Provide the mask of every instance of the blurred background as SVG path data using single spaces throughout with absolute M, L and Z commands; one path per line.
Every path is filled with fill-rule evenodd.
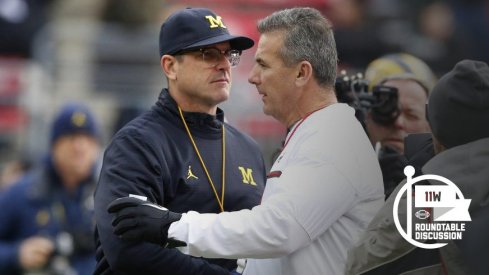
M 387 53 L 403 51 L 414 55 L 427 62 L 438 76 L 448 71 L 459 60 L 469 58 L 489 62 L 489 0 L 456 0 L 440 1 L 418 0 L 405 1 L 395 0 L 203 0 L 196 1 L 142 0 L 0 0 L 0 170 L 13 161 L 35 162 L 47 151 L 51 119 L 61 105 L 73 101 L 84 102 L 94 111 L 102 125 L 104 144 L 108 143 L 111 137 L 120 127 L 153 104 L 166 81 L 159 67 L 158 34 L 161 23 L 172 11 L 188 6 L 206 6 L 217 12 L 233 34 L 247 35 L 258 41 L 256 21 L 275 11 L 287 7 L 308 6 L 317 8 L 333 22 L 337 42 L 340 68 L 350 73 L 363 71 L 370 61 Z M 262 103 L 254 87 L 247 82 L 247 75 L 252 66 L 255 47 L 243 54 L 240 65 L 233 70 L 233 83 L 231 99 L 222 106 L 230 123 L 254 137 L 262 148 L 266 163 L 270 167 L 272 155 L 280 146 L 286 130 L 271 118 L 262 114 Z

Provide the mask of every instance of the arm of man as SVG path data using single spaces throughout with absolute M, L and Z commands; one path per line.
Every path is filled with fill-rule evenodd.
M 266 200 L 251 210 L 243 210 L 236 212 L 226 212 L 218 214 L 199 214 L 195 212 L 189 212 L 183 215 L 180 220 L 171 224 L 167 237 L 187 243 L 187 247 L 183 248 L 184 252 L 194 256 L 234 258 L 267 258 L 278 257 L 289 254 L 308 245 L 326 231 L 336 221 L 351 208 L 355 200 L 355 191 L 343 175 L 331 165 L 324 165 L 309 160 L 305 160 L 295 166 L 291 166 L 284 170 L 279 178 L 267 181 Z
M 25 234 L 33 229 L 26 225 L 24 222 L 31 219 L 31 215 L 25 215 L 25 209 L 29 207 L 29 203 L 26 199 L 26 182 L 20 182 L 0 195 L 0 223 L 0 274 L 7 274 L 16 273 L 20 270 L 30 270 L 42 268 L 48 263 L 54 250 L 54 244 L 50 239 L 40 236 L 26 236 Z M 30 229 L 22 229 L 23 225 Z
M 116 137 L 105 153 L 103 166 L 98 186 L 95 195 L 95 214 L 97 226 L 97 230 L 104 256 L 113 271 L 129 274 L 230 274 L 227 270 L 217 265 L 211 264 L 203 259 L 191 257 L 183 254 L 175 249 L 166 249 L 161 246 L 148 243 L 139 243 L 123 240 L 114 235 L 111 224 L 113 217 L 106 210 L 109 203 L 116 198 L 133 194 L 147 197 L 148 201 L 156 202 L 163 204 L 163 195 L 162 173 L 166 173 L 161 166 L 161 160 L 157 158 L 150 146 L 137 132 L 131 132 L 122 137 Z
M 0 273 L 3 274 L 10 274 L 8 273 L 17 268 L 18 268 L 17 259 L 18 244 L 14 243 L 8 243 L 3 240 L 1 241 L 0 242 Z
M 17 213 L 16 205 L 15 201 L 19 201 L 14 198 L 12 193 L 12 189 L 3 191 L 0 195 L 0 210 L 1 208 L 0 214 L 0 274 L 6 274 L 10 273 L 14 270 L 19 268 L 18 263 L 18 259 L 17 255 L 18 253 L 19 243 L 11 239 L 13 231 L 15 227 L 15 213 Z

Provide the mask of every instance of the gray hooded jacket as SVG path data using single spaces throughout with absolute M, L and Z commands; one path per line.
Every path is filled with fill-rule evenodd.
M 430 174 L 439 175 L 449 179 L 457 185 L 463 194 L 465 199 L 472 199 L 469 209 L 472 221 L 466 223 L 466 229 L 462 240 L 450 243 L 439 250 L 430 250 L 415 247 L 403 239 L 394 224 L 392 211 L 395 198 L 405 181 L 401 182 L 372 221 L 362 238 L 353 249 L 349 251 L 346 269 L 346 274 L 402 274 L 406 275 L 443 274 L 486 274 L 489 269 L 489 233 L 489 179 L 489 137 L 466 144 L 448 149 L 438 154 L 425 164 L 422 170 L 424 174 Z M 405 227 L 406 205 L 406 196 L 401 197 L 398 214 L 401 224 Z M 437 181 L 431 184 L 439 184 Z

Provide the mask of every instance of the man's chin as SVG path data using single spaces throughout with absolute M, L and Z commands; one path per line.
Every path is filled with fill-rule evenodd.
M 212 100 L 214 101 L 215 105 L 221 104 L 229 99 L 229 93 L 225 92 L 223 92 L 214 96 Z

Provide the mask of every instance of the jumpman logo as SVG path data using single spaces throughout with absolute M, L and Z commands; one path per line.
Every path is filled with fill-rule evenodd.
M 187 175 L 187 179 L 194 178 L 194 179 L 198 179 L 198 177 L 194 175 L 191 169 L 191 166 L 189 166 Z

